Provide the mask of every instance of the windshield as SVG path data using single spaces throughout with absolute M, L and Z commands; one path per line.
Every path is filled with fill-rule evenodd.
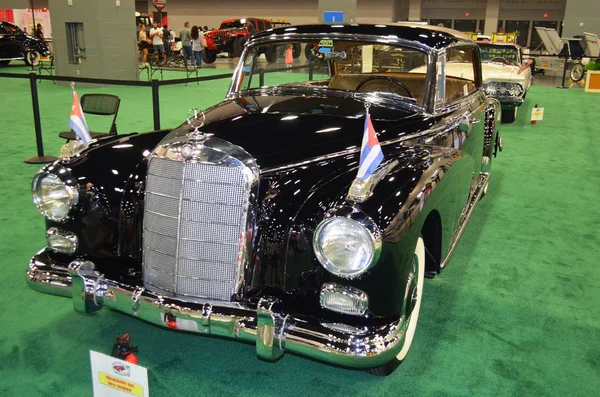
M 225 22 L 222 22 L 219 29 L 237 29 L 242 28 L 246 25 L 239 19 L 237 19 L 237 20 Z
M 236 91 L 241 91 L 266 87 L 281 87 L 311 90 L 319 89 L 329 91 L 359 92 L 388 94 L 387 96 L 422 105 L 425 91 L 428 56 L 425 52 L 402 46 L 383 44 L 376 44 L 343 39 L 325 40 L 318 39 L 292 43 L 280 41 L 251 47 L 247 52 L 243 61 L 243 67 L 238 70 Z
M 500 63 L 519 65 L 519 52 L 517 48 L 511 45 L 503 45 L 483 44 L 479 44 L 481 51 L 482 62 L 502 62 Z

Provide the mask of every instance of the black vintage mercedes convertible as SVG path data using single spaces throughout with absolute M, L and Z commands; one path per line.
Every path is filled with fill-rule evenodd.
M 483 93 L 479 49 L 469 37 L 445 28 L 406 24 L 386 25 L 315 25 L 282 27 L 257 34 L 246 45 L 225 100 L 204 111 L 192 110 L 184 123 L 173 130 L 102 138 L 80 151 L 76 143 L 62 151 L 63 158 L 43 168 L 33 179 L 33 200 L 47 221 L 47 246 L 33 257 L 27 269 L 27 281 L 35 290 L 71 297 L 76 310 L 89 314 L 105 306 L 171 329 L 225 337 L 255 344 L 258 358 L 275 361 L 286 351 L 346 367 L 363 368 L 376 375 L 388 375 L 405 359 L 414 337 L 421 304 L 424 276 L 438 274 L 448 263 L 478 200 L 486 193 L 492 160 L 502 145 L 496 126 L 500 104 Z M 385 159 L 367 178 L 357 178 L 367 108 Z M 270 64 L 261 55 L 295 43 L 310 47 L 310 56 L 288 67 L 282 58 Z M 453 75 L 446 67 L 448 49 L 461 49 L 462 60 L 474 68 L 467 78 Z

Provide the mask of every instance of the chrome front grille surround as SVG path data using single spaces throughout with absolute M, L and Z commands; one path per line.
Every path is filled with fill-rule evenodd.
M 241 148 L 223 140 L 196 134 L 188 136 L 176 130 L 155 149 L 149 158 L 147 178 L 143 229 L 143 277 L 145 287 L 161 295 L 187 300 L 202 300 L 231 301 L 238 292 L 243 281 L 243 273 L 250 251 L 254 216 L 253 203 L 258 187 L 258 168 L 253 158 Z

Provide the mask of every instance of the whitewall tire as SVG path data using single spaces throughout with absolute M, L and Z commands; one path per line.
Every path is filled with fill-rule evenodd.
M 386 376 L 392 373 L 405 359 L 411 347 L 414 338 L 419 316 L 422 298 L 424 281 L 425 267 L 425 246 L 423 238 L 419 237 L 416 244 L 413 263 L 406 284 L 404 302 L 406 309 L 407 316 L 405 325 L 406 329 L 401 349 L 394 359 L 389 362 L 378 367 L 367 369 L 367 372 L 375 375 Z

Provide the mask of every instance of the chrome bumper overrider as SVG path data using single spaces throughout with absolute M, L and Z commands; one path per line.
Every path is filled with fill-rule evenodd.
M 290 316 L 281 301 L 272 297 L 262 297 L 256 308 L 233 302 L 190 302 L 161 296 L 142 287 L 127 285 L 108 279 L 94 269 L 93 263 L 88 261 L 73 261 L 66 267 L 52 262 L 45 248 L 31 259 L 26 275 L 28 283 L 32 288 L 45 293 L 72 297 L 75 310 L 86 313 L 92 313 L 105 306 L 156 324 L 175 329 L 225 337 L 255 344 L 258 357 L 270 361 L 276 361 L 287 351 L 343 366 L 360 368 L 373 367 L 386 363 L 398 354 L 405 332 L 406 322 L 400 321 L 381 326 L 360 328 L 338 324 L 325 324 L 312 317 Z M 343 332 L 338 329 L 348 330 Z

